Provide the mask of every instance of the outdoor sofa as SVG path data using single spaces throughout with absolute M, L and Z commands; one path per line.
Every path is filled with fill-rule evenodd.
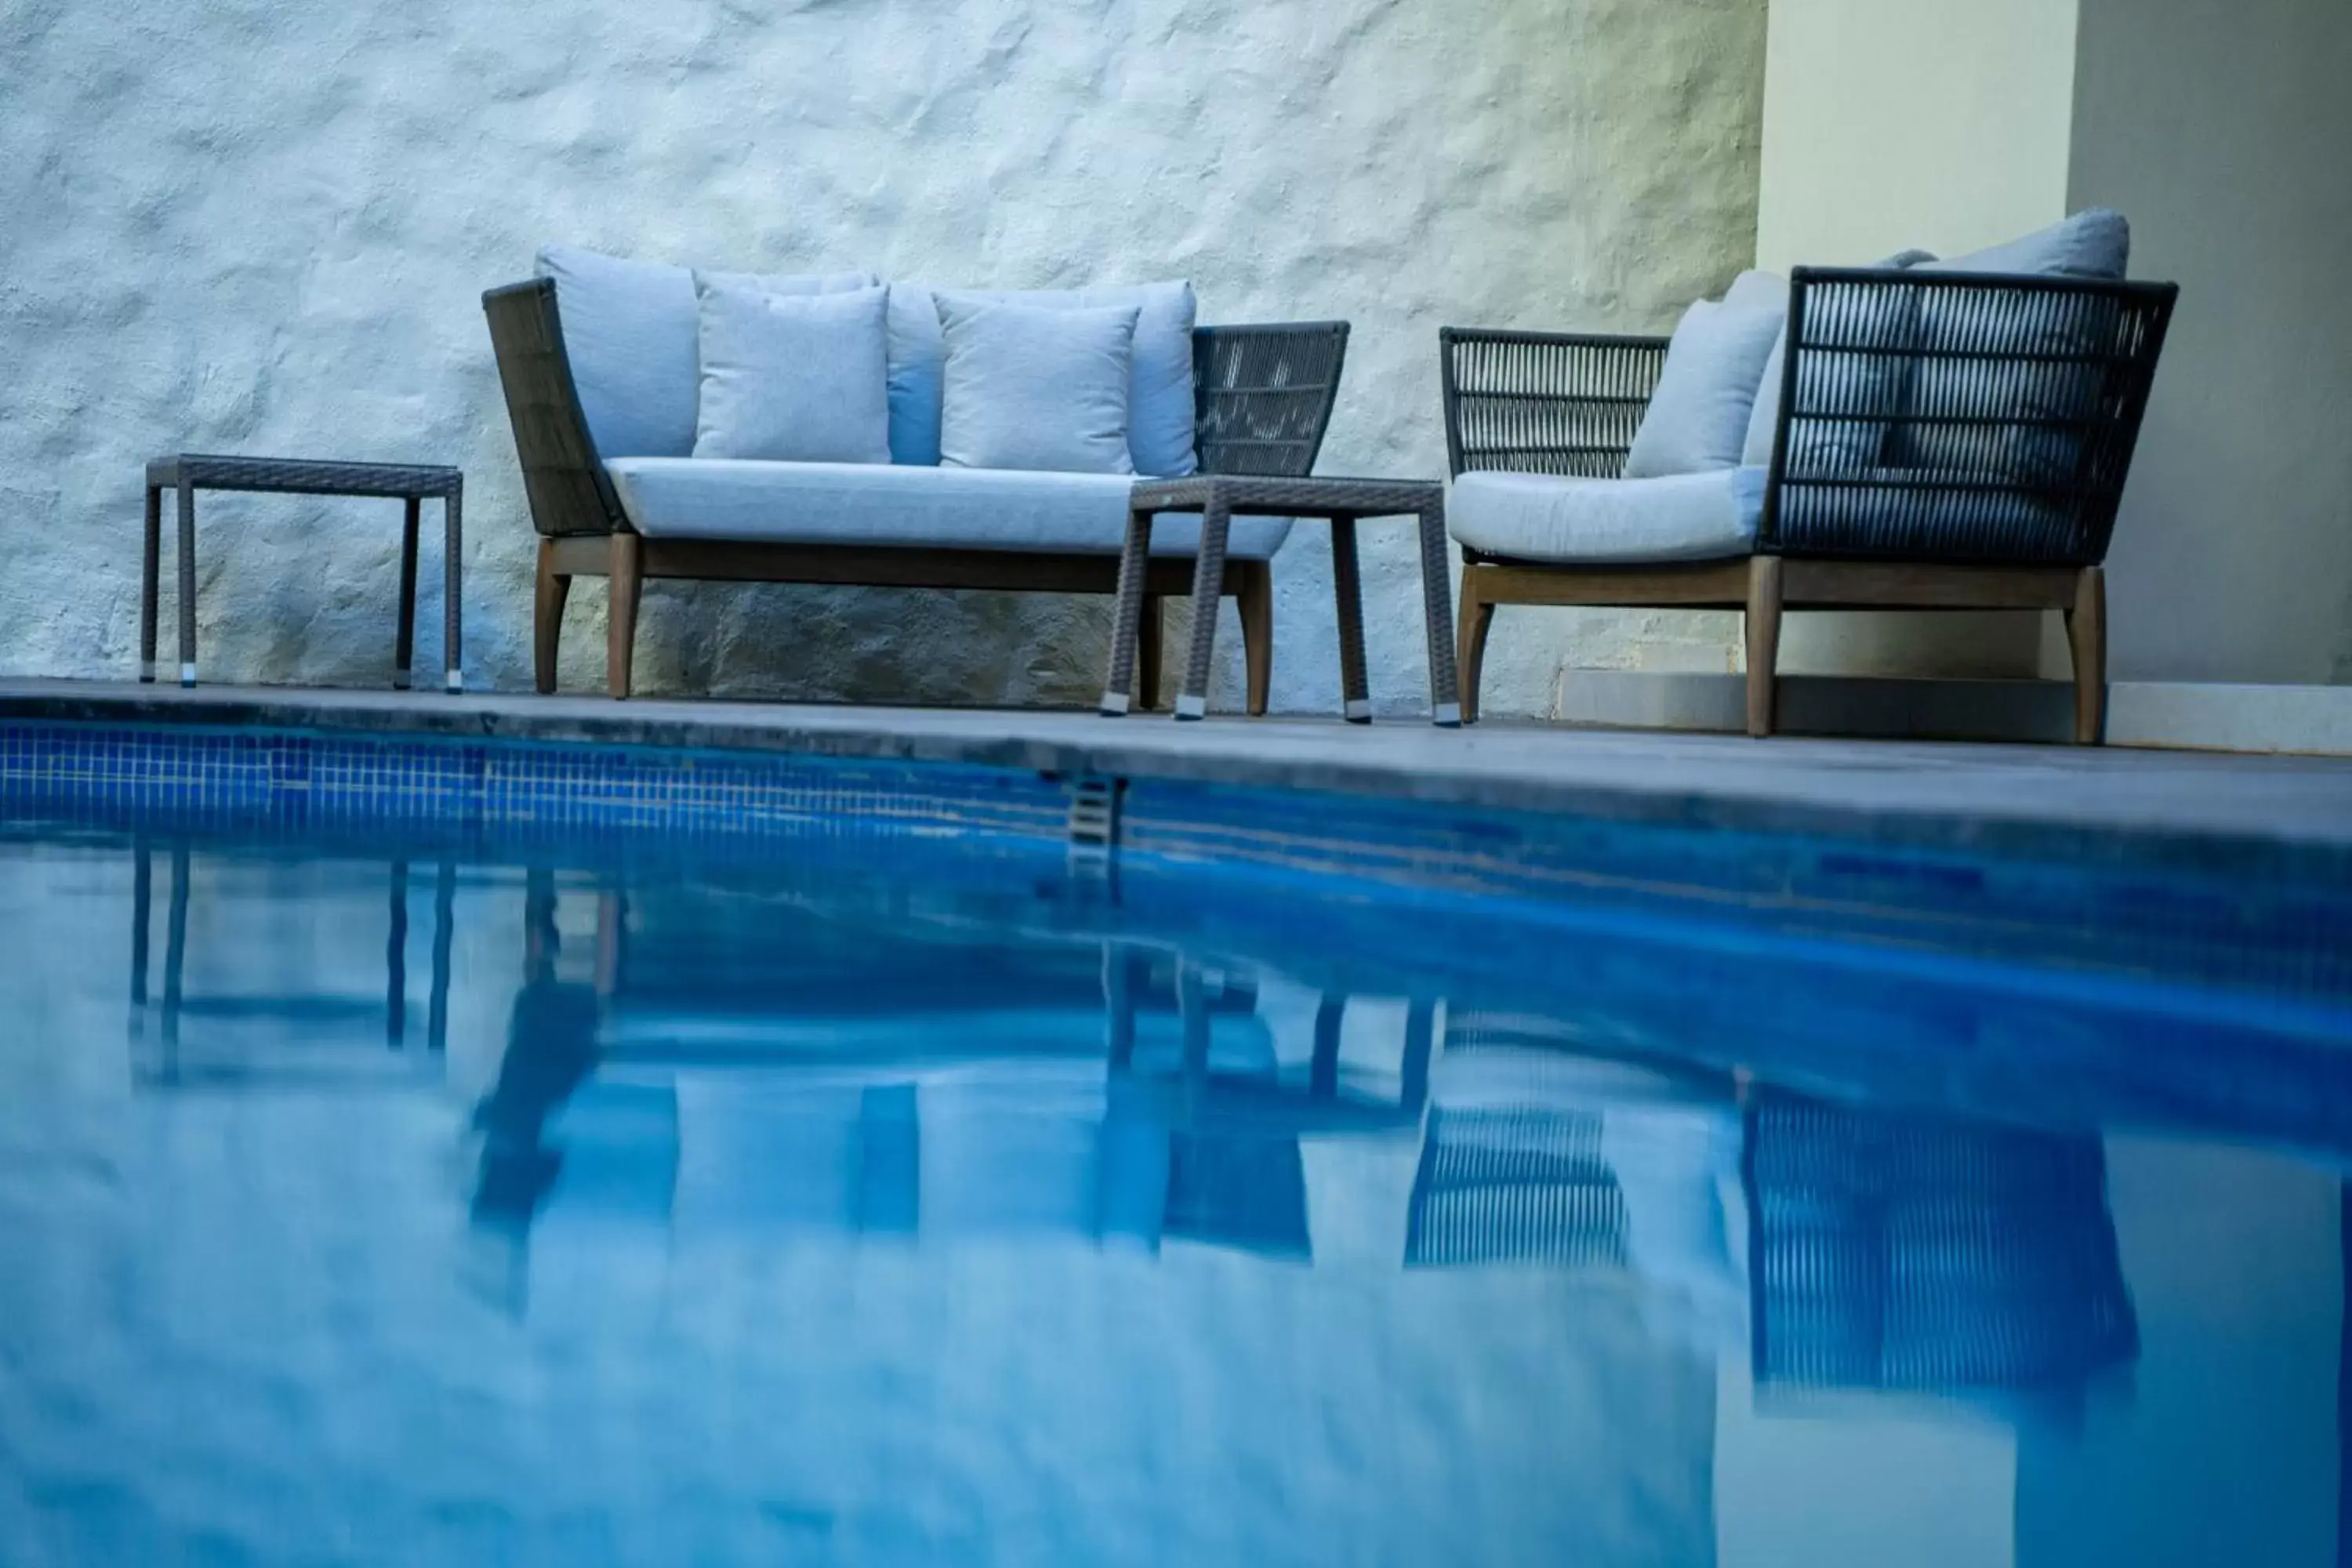
M 1780 620 L 1783 608 L 2059 609 L 2066 613 L 2074 663 L 2076 741 L 2096 742 L 2104 726 L 2105 610 L 2102 567 L 2177 291 L 2173 285 L 2125 281 L 2129 230 L 2120 214 L 2093 209 L 2021 240 L 1948 262 L 1910 252 L 1872 269 L 1796 268 L 1789 279 L 1745 273 L 1722 300 L 1694 305 L 1673 339 L 1450 329 L 1440 335 L 1450 470 L 1449 528 L 1464 553 L 1457 654 L 1465 721 L 1475 715 L 1483 655 L 1497 605 L 1721 608 L 1746 612 L 1748 731 L 1771 732 Z
M 550 246 L 533 279 L 488 290 L 483 300 L 539 542 L 534 668 L 540 691 L 554 690 L 562 617 L 573 577 L 609 577 L 608 690 L 628 696 L 639 595 L 647 577 L 1113 595 L 1135 477 L 1209 472 L 1302 477 L 1312 469 L 1335 400 L 1348 331 L 1345 322 L 1195 327 L 1189 284 L 978 295 L 883 285 L 866 273 L 793 279 L 711 274 Z M 884 338 L 856 338 L 874 364 L 838 403 L 887 397 L 887 441 L 866 433 L 842 449 L 856 460 L 800 461 L 711 456 L 712 375 L 729 374 L 711 350 L 713 296 L 729 289 L 774 300 L 824 296 L 847 312 L 883 294 Z M 1116 408 L 1081 409 L 1107 423 L 1060 428 L 1069 410 L 1032 405 L 1037 388 L 1024 343 L 1002 342 L 1008 323 L 1058 342 L 1060 311 L 1073 322 L 1120 312 L 1132 318 L 1129 359 Z M 1240 602 L 1250 712 L 1265 711 L 1271 676 L 1271 558 L 1288 532 L 1284 520 L 1236 519 L 1222 592 Z M 1161 669 L 1160 599 L 1192 593 L 1201 520 L 1171 514 L 1158 521 L 1139 641 L 1140 700 L 1155 700 Z M 1008 376 L 957 375 L 949 337 L 993 305 L 994 348 L 1013 361 Z M 800 408 L 795 434 L 829 425 L 840 410 L 830 404 Z M 972 405 L 995 384 L 1013 387 L 1003 407 Z M 972 452 L 1032 458 L 1006 463 L 968 460 Z

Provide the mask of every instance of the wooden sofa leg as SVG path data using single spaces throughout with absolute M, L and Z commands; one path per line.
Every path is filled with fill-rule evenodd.
M 1777 556 L 1756 555 L 1751 561 L 1745 625 L 1747 657 L 1747 731 L 1751 737 L 1762 738 L 1773 733 L 1775 721 L 1776 668 L 1782 610 L 1781 562 Z
M 2075 682 L 2075 744 L 2103 744 L 2106 685 L 2106 614 L 2103 566 L 2094 565 L 2082 568 L 2077 579 L 2074 606 L 2065 613 Z
M 1265 562 L 1247 562 L 1238 565 L 1237 598 L 1244 647 L 1247 693 L 1246 710 L 1251 717 L 1264 716 L 1269 710 L 1273 652 L 1273 588 L 1270 564 Z M 1212 603 L 1207 613 L 1215 614 L 1215 605 Z
M 1143 710 L 1152 710 L 1157 705 L 1161 687 L 1165 647 L 1163 597 L 1148 594 L 1143 600 L 1138 636 L 1137 707 Z
M 542 536 L 539 543 L 534 625 L 535 687 L 540 694 L 552 694 L 557 689 L 557 669 L 562 622 L 572 584 L 572 576 L 555 571 L 555 541 Z
M 640 537 L 632 532 L 614 532 L 609 541 L 608 693 L 615 700 L 626 699 L 631 693 L 634 642 L 642 587 Z
M 1465 568 L 1460 587 L 1457 639 L 1457 669 L 1462 721 L 1465 725 L 1475 723 L 1479 716 L 1479 698 L 1483 659 L 1495 613 L 1496 605 L 1485 599 L 1481 590 L 1482 568 L 1472 563 Z

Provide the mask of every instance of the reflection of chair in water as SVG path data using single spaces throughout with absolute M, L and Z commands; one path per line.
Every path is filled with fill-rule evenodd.
M 151 987 L 154 845 L 142 836 L 134 845 L 131 992 L 132 1040 L 142 1042 L 151 1014 L 158 1023 L 159 1048 L 154 1060 L 138 1060 L 141 1074 L 161 1082 L 305 1077 L 322 1070 L 325 1065 L 307 1052 L 292 1060 L 267 1058 L 261 1032 L 273 1026 L 291 1028 L 295 1045 L 309 1047 L 350 1024 L 383 1016 L 385 1045 L 395 1051 L 404 1048 L 408 1036 L 407 963 L 410 865 L 404 858 L 389 861 L 389 916 L 384 959 L 386 980 L 382 998 L 338 992 L 274 993 L 257 991 L 189 994 L 185 985 L 193 873 L 191 846 L 184 839 L 171 843 L 163 986 L 159 1003 Z M 435 1054 L 446 1050 L 456 873 L 455 860 L 444 857 L 437 864 L 425 1045 Z M 239 1026 L 235 1056 L 193 1062 L 184 1048 L 183 1026 L 189 1019 L 208 1019 Z
M 1865 1111 L 1774 1096 L 1750 1109 L 1748 1147 L 1753 1353 L 1757 1382 L 1854 1389 L 2078 1394 L 2095 1374 L 2137 1358 L 2137 1329 L 2105 1201 L 2104 1155 L 2097 1140 Z
M 1721 1084 L 1579 1054 L 1583 1045 L 1567 1020 L 1456 1009 L 1448 1013 L 1445 1050 L 1433 1074 L 1429 1121 L 1408 1214 L 1405 1261 L 1413 1268 L 1516 1263 L 1628 1268 L 1648 1283 L 1664 1320 L 1710 1343 L 1736 1326 L 1743 1306 L 1735 1232 L 1726 1211 L 1736 1207 L 1738 1125 Z

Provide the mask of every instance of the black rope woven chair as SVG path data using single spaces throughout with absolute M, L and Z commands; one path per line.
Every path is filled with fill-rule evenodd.
M 574 576 L 609 576 L 608 688 L 614 698 L 628 696 L 639 595 L 646 578 L 1115 595 L 1118 585 L 1119 540 L 1100 554 L 642 537 L 630 526 L 583 416 L 565 348 L 554 283 L 542 279 L 492 289 L 482 298 L 540 545 L 535 610 L 535 674 L 540 692 L 554 691 L 562 617 Z M 1197 450 L 1201 472 L 1295 477 L 1311 473 L 1336 399 L 1349 330 L 1346 322 L 1202 327 L 1193 333 Z M 1232 561 L 1221 594 L 1238 600 L 1244 636 L 1250 713 L 1265 713 L 1272 678 L 1272 588 L 1270 562 Z M 1161 600 L 1192 594 L 1194 563 L 1165 556 L 1150 562 L 1139 644 L 1140 700 L 1147 708 L 1157 700 L 1162 660 Z
M 2066 614 L 2074 664 L 2077 742 L 2096 742 L 2104 726 L 2105 621 L 2103 563 L 2177 291 L 2175 286 L 2032 276 L 1797 268 L 1791 277 L 1778 425 L 1751 556 L 1657 563 L 1571 564 L 1498 557 L 1465 548 L 1458 635 L 1465 721 L 1475 716 L 1483 654 L 1497 605 L 1723 608 L 1746 611 L 1748 733 L 1770 733 L 1780 623 L 1783 608 L 2058 609 Z M 1667 339 L 1447 329 L 1440 333 L 1450 471 L 1498 470 L 1591 479 L 1618 479 L 1665 362 Z

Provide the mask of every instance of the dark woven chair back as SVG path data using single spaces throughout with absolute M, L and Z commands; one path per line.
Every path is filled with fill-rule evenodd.
M 1798 351 L 1784 356 L 1780 426 L 1759 549 L 1790 555 L 2089 565 L 2105 558 L 2177 289 L 2171 286 L 2041 278 L 1798 268 L 1792 275 L 1790 331 Z
M 1617 479 L 1663 368 L 1668 340 L 1448 329 L 1440 334 L 1451 473 L 1485 469 Z
M 2104 1152 L 2095 1139 L 1885 1115 L 1773 1097 L 1750 1112 L 1747 1161 L 1754 1372 L 1758 1382 L 1811 1387 L 2078 1395 L 2098 1373 L 2137 1359 L 2139 1340 L 2105 1199 Z
M 1448 1267 L 1527 1261 L 1554 1266 L 1621 1265 L 1625 1261 L 1627 1217 L 1623 1195 L 1601 1151 L 1601 1119 L 1597 1112 L 1515 1106 L 1507 1109 L 1431 1110 L 1410 1206 L 1406 1259 L 1407 1267 Z
M 1201 472 L 1289 478 L 1310 475 L 1330 418 L 1341 374 L 1349 330 L 1345 321 L 1271 326 L 1203 327 L 1194 332 L 1196 445 Z

